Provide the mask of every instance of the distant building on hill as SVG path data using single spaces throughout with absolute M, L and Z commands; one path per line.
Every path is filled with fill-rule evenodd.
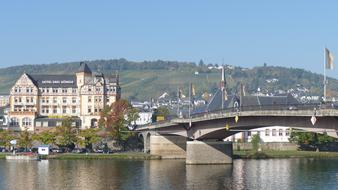
M 9 95 L 0 95 L 0 107 L 3 107 L 9 105 Z
M 22 74 L 10 91 L 10 107 L 9 118 L 10 116 L 9 128 L 15 130 L 24 130 L 35 131 L 41 128 L 50 127 L 61 125 L 63 118 L 67 116 L 72 117 L 74 121 L 73 125 L 83 129 L 92 127 L 96 127 L 100 112 L 105 105 L 110 105 L 121 97 L 121 90 L 119 84 L 119 78 L 117 74 L 107 77 L 100 73 L 93 74 L 89 67 L 84 63 L 80 63 L 80 67 L 74 75 L 36 75 L 25 73 Z

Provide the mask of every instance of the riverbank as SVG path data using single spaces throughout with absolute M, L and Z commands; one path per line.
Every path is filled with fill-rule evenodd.
M 256 153 L 253 151 L 234 151 L 233 155 L 234 159 L 258 159 L 281 158 L 338 158 L 338 152 L 324 152 L 302 151 L 274 151 L 270 150 L 268 151 L 264 151 Z M 56 159 L 60 160 L 75 159 L 94 160 L 105 159 L 118 159 L 141 160 L 157 160 L 161 159 L 161 156 L 147 154 L 139 152 L 131 152 L 129 153 L 124 153 L 102 154 L 92 153 L 86 154 L 66 153 L 58 154 L 54 154 L 47 156 L 43 157 L 43 159 Z M 0 159 L 5 159 L 8 153 L 0 153 Z
M 137 153 L 123 153 L 103 154 L 97 154 L 95 153 L 83 154 L 67 153 L 50 155 L 45 158 L 48 159 L 56 159 L 60 160 L 71 159 L 89 159 L 93 160 L 94 159 L 121 159 L 140 160 L 157 160 L 162 158 L 159 156 L 136 152 Z
M 338 152 L 323 152 L 303 151 L 276 151 L 270 150 L 268 151 L 264 151 L 256 153 L 253 151 L 234 151 L 233 156 L 234 154 L 234 159 L 258 159 L 277 158 L 338 158 Z

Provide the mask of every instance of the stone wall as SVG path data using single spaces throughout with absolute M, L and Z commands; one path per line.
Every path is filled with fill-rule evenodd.
M 298 145 L 293 143 L 285 142 L 269 142 L 267 143 L 260 143 L 259 147 L 263 150 L 296 150 L 298 149 Z M 252 144 L 249 142 L 245 142 L 247 143 L 233 143 L 233 149 L 236 150 L 251 150 L 252 148 Z
M 164 159 L 182 159 L 186 158 L 186 139 L 185 137 L 177 136 L 169 136 L 163 135 L 159 136 L 155 135 L 151 135 L 150 138 L 150 154 L 154 155 L 158 155 L 162 157 Z

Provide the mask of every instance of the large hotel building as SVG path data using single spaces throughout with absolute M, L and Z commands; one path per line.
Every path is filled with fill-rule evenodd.
M 88 66 L 84 63 L 80 63 L 80 67 L 74 75 L 33 75 L 26 73 L 22 74 L 10 91 L 10 109 L 9 113 L 10 123 L 9 128 L 16 130 L 38 131 L 44 128 L 57 126 L 61 125 L 62 121 L 65 116 L 69 116 L 73 118 L 73 125 L 83 129 L 93 127 L 97 127 L 97 122 L 100 116 L 99 114 L 105 105 L 110 105 L 121 97 L 121 90 L 119 84 L 119 79 L 117 74 L 107 77 L 102 74 L 93 74 Z

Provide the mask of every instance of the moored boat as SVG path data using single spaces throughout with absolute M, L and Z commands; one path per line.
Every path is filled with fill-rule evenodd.
M 37 154 L 29 153 L 22 153 L 20 154 L 6 155 L 6 160 L 28 160 L 26 161 L 33 160 L 40 160 L 39 156 Z

